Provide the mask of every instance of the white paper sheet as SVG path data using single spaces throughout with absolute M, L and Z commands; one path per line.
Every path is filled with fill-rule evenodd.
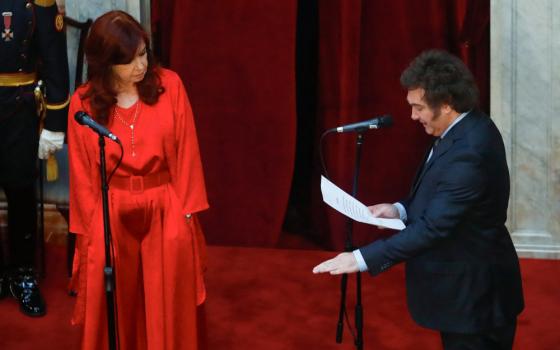
M 397 230 L 401 230 L 405 228 L 404 223 L 399 219 L 392 219 L 378 218 L 374 217 L 366 206 L 345 192 L 323 176 L 321 178 L 321 190 L 324 202 L 341 213 L 353 219 L 353 220 L 372 225 L 384 227 Z

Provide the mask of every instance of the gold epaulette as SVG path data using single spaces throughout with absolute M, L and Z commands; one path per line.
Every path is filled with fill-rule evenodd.
M 15 87 L 33 84 L 37 80 L 37 75 L 35 72 L 27 73 L 21 72 L 16 73 L 0 73 L 0 87 Z
M 68 105 L 70 101 L 70 97 L 68 97 L 65 101 L 60 103 L 54 104 L 46 103 L 46 108 L 49 110 L 59 110 L 64 108 Z
M 43 7 L 50 7 L 56 4 L 56 1 L 54 0 L 35 0 L 33 1 L 35 5 Z

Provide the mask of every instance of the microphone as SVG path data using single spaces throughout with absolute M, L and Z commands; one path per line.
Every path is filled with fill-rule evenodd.
M 393 122 L 392 116 L 388 115 L 384 115 L 379 117 L 364 121 L 345 125 L 336 128 L 336 131 L 340 133 L 349 132 L 360 132 L 365 131 L 369 129 L 375 129 L 392 126 Z
M 75 120 L 80 124 L 88 127 L 100 135 L 108 138 L 112 140 L 117 143 L 121 143 L 117 136 L 110 131 L 106 128 L 95 121 L 86 113 L 82 111 L 77 111 L 74 116 Z

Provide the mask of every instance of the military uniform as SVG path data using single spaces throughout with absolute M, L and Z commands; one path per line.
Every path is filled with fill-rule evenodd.
M 37 203 L 35 186 L 37 174 L 37 160 L 40 125 L 38 114 L 38 107 L 47 108 L 44 123 L 45 131 L 66 132 L 68 95 L 68 63 L 63 18 L 58 12 L 55 0 L 0 0 L 1 23 L 0 54 L 0 186 L 5 192 L 8 204 L 8 227 L 9 231 L 11 268 L 20 268 L 10 284 L 11 291 L 20 301 L 22 311 L 33 316 L 44 314 L 44 304 L 37 300 L 27 300 L 29 305 L 24 305 L 22 298 L 40 298 L 40 294 L 25 289 L 25 285 L 36 284 L 29 268 L 33 265 L 34 257 L 35 238 L 37 229 Z M 38 80 L 42 81 L 43 94 L 37 94 Z M 4 277 L 4 283 L 0 283 L 0 294 L 3 285 L 5 291 L 7 283 Z M 4 266 L 3 269 L 5 274 L 8 267 Z

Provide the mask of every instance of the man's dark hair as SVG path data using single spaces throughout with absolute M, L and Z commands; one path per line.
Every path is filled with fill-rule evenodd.
M 432 108 L 437 108 L 444 104 L 448 104 L 456 111 L 460 113 L 466 112 L 478 106 L 478 89 L 471 73 L 462 61 L 457 57 L 443 50 L 429 50 L 422 53 L 414 59 L 406 70 L 401 74 L 400 81 L 403 87 L 410 90 L 421 88 L 425 91 L 424 98 L 427 104 Z

